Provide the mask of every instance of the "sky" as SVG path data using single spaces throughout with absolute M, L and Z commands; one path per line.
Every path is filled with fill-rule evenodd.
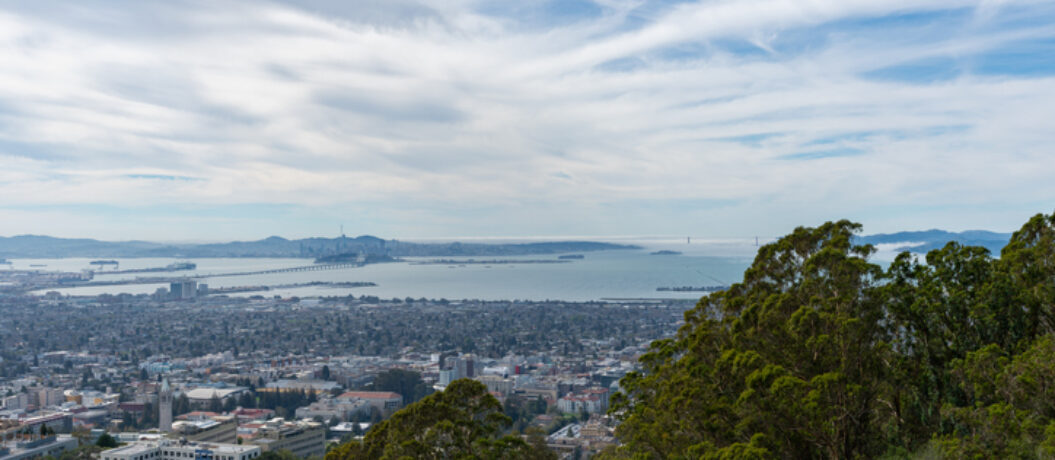
M 370 234 L 394 238 L 435 237 L 682 235 L 722 238 L 779 236 L 798 226 L 845 218 L 860 222 L 867 233 L 936 228 L 1012 231 L 1034 214 L 1055 211 L 1055 2 L 986 0 L 721 0 L 699 1 L 579 0 L 377 0 L 78 2 L 0 0 L 0 234 L 185 241 L 324 236 Z

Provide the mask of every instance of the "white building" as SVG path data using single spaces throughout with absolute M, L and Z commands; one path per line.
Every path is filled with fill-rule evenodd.
M 295 414 L 298 419 L 314 419 L 318 417 L 325 421 L 336 419 L 343 421 L 350 420 L 357 413 L 369 413 L 370 403 L 361 399 L 346 400 L 324 399 L 308 405 L 296 409 Z
M 286 450 L 298 457 L 303 458 L 316 456 L 321 458 L 326 452 L 326 444 L 325 440 L 326 426 L 320 423 L 304 421 L 288 422 L 278 419 L 273 419 L 258 429 L 255 436 L 247 442 L 257 446 L 264 452 Z
M 28 403 L 39 409 L 51 406 L 59 406 L 65 403 L 66 399 L 63 389 L 42 387 L 27 388 Z
M 8 444 L 0 444 L 0 460 L 19 460 L 39 458 L 50 456 L 58 458 L 63 452 L 77 448 L 79 442 L 74 438 L 67 435 L 57 435 L 35 440 Z
M 19 393 L 14 395 L 3 398 L 1 404 L 5 409 L 12 410 L 25 409 L 29 402 L 28 394 L 23 393 Z
M 337 402 L 343 404 L 352 404 L 358 400 L 366 401 L 371 406 L 375 407 L 384 415 L 389 415 L 403 407 L 403 398 L 400 394 L 391 392 L 353 391 L 344 393 L 336 398 Z
M 557 402 L 557 406 L 560 411 L 566 413 L 576 413 L 585 412 L 589 414 L 604 413 L 608 408 L 608 390 L 604 388 L 590 388 L 577 393 L 570 393 L 561 398 Z
M 333 391 L 341 386 L 337 382 L 320 380 L 310 380 L 312 379 L 302 380 L 281 379 L 268 383 L 265 387 L 285 391 L 294 390 L 311 391 L 317 393 L 323 393 Z
M 198 408 L 209 408 L 214 397 L 225 403 L 228 399 L 240 397 L 242 393 L 249 390 L 244 387 L 213 388 L 211 387 L 199 387 L 185 392 L 191 405 Z
M 104 451 L 100 455 L 100 460 L 185 460 L 189 459 L 200 460 L 250 460 L 260 456 L 261 450 L 258 446 L 252 445 L 187 442 L 172 440 L 160 440 L 158 441 L 144 441 L 134 442 L 124 446 Z
M 513 392 L 514 384 L 513 379 L 505 378 L 497 375 L 489 374 L 476 377 L 476 380 L 486 385 L 489 392 L 496 392 L 504 396 L 508 395 Z

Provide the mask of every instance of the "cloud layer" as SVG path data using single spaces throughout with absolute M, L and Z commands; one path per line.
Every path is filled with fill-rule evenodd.
M 253 238 L 275 233 L 296 236 L 333 233 L 341 222 L 352 232 L 398 236 L 623 234 L 776 235 L 796 226 L 849 216 L 875 232 L 927 227 L 1013 229 L 1030 214 L 1055 209 L 1055 163 L 1050 152 L 1055 138 L 1055 4 L 1041 1 L 775 0 L 648 2 L 630 0 L 474 1 L 140 2 L 122 5 L 98 0 L 73 4 L 47 1 L 7 3 L 0 11 L 0 232 L 128 238 Z

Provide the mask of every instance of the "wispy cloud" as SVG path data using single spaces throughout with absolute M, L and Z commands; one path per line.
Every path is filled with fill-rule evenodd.
M 875 231 L 942 226 L 1010 229 L 1054 197 L 1051 120 L 1055 118 L 1055 5 L 1044 1 L 770 0 L 672 2 L 628 0 L 499 2 L 486 0 L 292 1 L 274 2 L 164 2 L 117 6 L 109 2 L 24 2 L 0 5 L 0 217 L 5 234 L 21 232 L 126 236 L 110 219 L 92 219 L 92 208 L 124 209 L 131 229 L 150 229 L 172 205 L 191 205 L 148 234 L 127 237 L 214 238 L 194 206 L 229 207 L 231 222 L 220 229 L 235 238 L 280 233 L 262 226 L 255 206 L 292 206 L 303 219 L 275 224 L 292 236 L 321 233 L 332 221 L 381 235 L 686 233 L 723 235 L 781 233 L 791 226 L 844 217 L 859 219 Z M 77 226 L 52 230 L 57 213 Z

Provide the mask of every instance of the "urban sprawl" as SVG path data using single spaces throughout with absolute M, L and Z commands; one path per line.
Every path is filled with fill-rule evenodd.
M 246 460 L 269 455 L 319 459 L 330 446 L 359 436 L 401 408 L 460 378 L 482 381 L 512 419 L 512 433 L 541 433 L 550 447 L 567 456 L 589 454 L 613 443 L 611 420 L 605 416 L 609 397 L 652 340 L 674 334 L 692 301 L 656 300 L 595 302 L 446 300 L 355 296 L 323 298 L 230 297 L 174 282 L 172 288 L 149 295 L 66 296 L 54 291 L 43 295 L 9 294 L 0 298 L 0 460 L 18 460 L 42 457 L 71 458 L 84 446 L 113 444 L 90 454 L 101 460 Z

